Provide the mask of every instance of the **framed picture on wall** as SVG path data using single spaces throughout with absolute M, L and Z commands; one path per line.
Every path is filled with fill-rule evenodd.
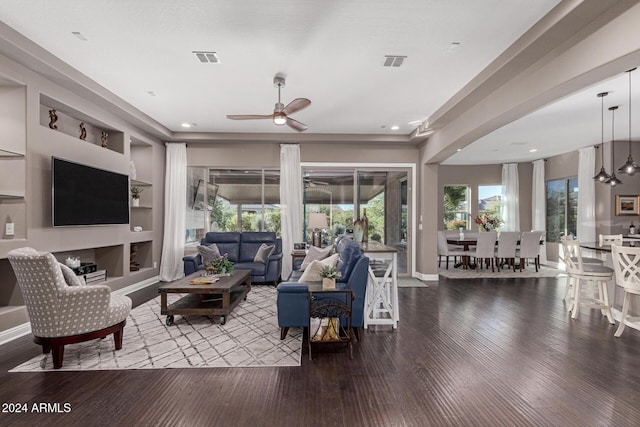
M 615 195 L 615 216 L 626 215 L 640 215 L 639 202 L 639 196 Z

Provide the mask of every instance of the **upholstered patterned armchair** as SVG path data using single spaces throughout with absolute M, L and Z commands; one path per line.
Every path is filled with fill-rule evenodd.
M 94 285 L 88 286 L 78 279 L 69 268 L 58 262 L 51 253 L 39 252 L 32 248 L 20 248 L 8 252 L 8 258 L 14 271 L 30 318 L 35 343 L 42 345 L 44 353 L 53 352 L 53 361 L 55 370 L 62 366 L 65 345 L 105 337 L 113 332 L 116 350 L 121 349 L 124 326 L 132 305 L 129 297 L 111 294 L 109 286 L 103 285 Z

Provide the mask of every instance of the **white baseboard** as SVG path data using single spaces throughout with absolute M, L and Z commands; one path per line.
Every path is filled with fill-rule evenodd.
M 418 272 L 416 272 L 414 276 L 414 277 L 423 281 L 438 281 L 439 279 L 439 274 L 425 274 Z
M 2 345 L 18 338 L 22 337 L 31 333 L 31 326 L 29 322 L 25 323 L 4 331 L 0 331 L 0 345 Z M 115 291 L 112 293 L 119 295 L 127 295 L 139 290 L 143 289 L 159 281 L 159 276 L 155 276 L 150 278 Z

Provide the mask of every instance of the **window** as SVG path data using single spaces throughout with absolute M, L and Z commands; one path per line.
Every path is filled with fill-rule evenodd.
M 577 219 L 578 183 L 577 176 L 572 178 L 548 181 L 546 184 L 546 222 L 547 234 L 546 238 L 548 242 L 559 242 L 562 235 L 572 234 L 577 237 Z
M 470 191 L 468 186 L 444 186 L 444 223 L 445 229 L 456 230 L 460 228 L 467 229 L 469 228 L 469 195 Z
M 500 217 L 501 208 L 502 186 L 500 185 L 494 185 L 482 186 L 478 186 L 478 215 L 487 214 L 491 216 L 495 216 Z

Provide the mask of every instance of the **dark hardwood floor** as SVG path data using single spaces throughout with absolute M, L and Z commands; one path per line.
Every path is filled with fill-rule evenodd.
M 400 288 L 400 328 L 379 327 L 364 333 L 362 341 L 354 343 L 354 361 L 343 351 L 321 353 L 309 362 L 305 345 L 301 367 L 271 368 L 234 368 L 80 372 L 10 373 L 6 371 L 40 352 L 29 336 L 0 347 L 0 402 L 5 403 L 71 403 L 71 412 L 14 414 L 0 413 L 0 425 L 83 425 L 260 426 L 473 426 L 640 426 L 640 332 L 628 328 L 620 339 L 613 336 L 616 327 L 607 323 L 598 310 L 582 309 L 578 319 L 572 322 L 562 301 L 564 282 L 556 279 L 504 279 L 469 281 L 444 279 L 425 288 Z M 156 294 L 153 290 L 134 296 L 137 302 Z

